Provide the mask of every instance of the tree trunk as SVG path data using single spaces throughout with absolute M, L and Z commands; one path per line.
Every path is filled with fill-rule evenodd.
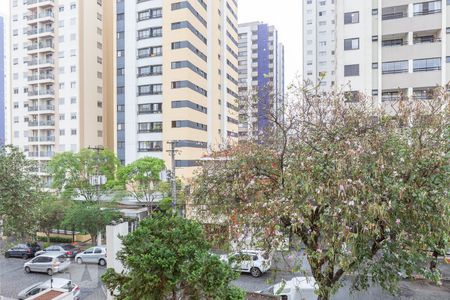
M 51 232 L 47 231 L 46 232 L 47 243 L 50 243 L 50 233 Z
M 318 300 L 329 300 L 330 299 L 330 295 L 329 294 L 327 295 L 323 295 L 318 297 Z
M 92 246 L 95 246 L 97 241 L 97 234 L 90 234 L 91 238 L 91 242 Z

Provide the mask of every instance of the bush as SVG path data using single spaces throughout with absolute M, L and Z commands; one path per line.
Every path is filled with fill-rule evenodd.
M 50 237 L 50 242 L 53 243 L 70 243 L 72 242 L 72 238 L 60 237 Z M 40 236 L 37 238 L 39 241 L 43 241 L 45 242 L 47 241 L 47 237 L 45 236 Z

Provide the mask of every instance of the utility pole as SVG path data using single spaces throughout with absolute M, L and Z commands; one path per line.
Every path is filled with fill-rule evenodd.
M 176 172 L 176 163 L 175 156 L 177 152 L 176 147 L 176 141 L 169 141 L 168 144 L 170 145 L 170 149 L 166 151 L 170 152 L 171 160 L 171 174 L 170 178 L 171 182 L 172 205 L 173 214 L 178 214 L 177 207 L 177 193 Z
M 93 147 L 89 146 L 88 149 L 91 150 L 95 150 L 97 153 L 97 157 L 96 174 L 95 176 L 96 180 L 92 180 L 92 183 L 94 183 L 96 187 L 97 193 L 97 201 L 99 201 L 100 193 L 100 186 L 102 182 L 102 180 L 100 177 L 99 171 L 99 167 L 100 161 L 99 163 L 100 155 L 100 151 L 104 151 L 104 147 L 100 145 L 99 146 Z

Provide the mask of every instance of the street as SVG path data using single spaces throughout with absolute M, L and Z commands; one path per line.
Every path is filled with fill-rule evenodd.
M 51 278 L 47 274 L 39 273 L 34 273 L 26 274 L 23 269 L 23 265 L 26 260 L 15 258 L 11 258 L 7 259 L 2 256 L 0 259 L 0 296 L 15 298 L 20 291 L 27 287 L 36 283 L 45 281 Z M 72 261 L 70 268 L 63 273 L 55 273 L 54 277 L 66 278 L 70 279 L 76 284 L 80 286 L 81 292 L 81 299 L 90 300 L 100 300 L 106 298 L 103 292 L 100 277 L 105 271 L 107 269 L 94 264 L 85 264 L 79 265 Z
M 450 293 L 450 281 L 444 281 L 442 286 L 438 287 L 422 280 L 410 281 L 402 281 L 400 284 L 400 293 L 399 297 L 395 297 L 388 294 L 378 287 L 372 287 L 367 291 L 360 293 L 350 294 L 350 280 L 346 279 L 344 285 L 332 299 L 337 300 L 360 299 L 377 300 L 412 299 L 417 300 L 421 299 L 434 300 L 448 300 Z M 48 280 L 50 277 L 45 274 L 36 273 L 26 274 L 23 270 L 23 265 L 25 261 L 21 259 L 0 257 L 0 295 L 3 296 L 13 298 L 23 289 L 35 283 Z M 81 289 L 81 299 L 86 300 L 99 300 L 106 299 L 102 287 L 100 276 L 105 272 L 105 268 L 94 264 L 86 265 L 79 265 L 73 262 L 66 273 L 58 273 L 55 277 L 71 278 L 73 282 L 79 285 Z M 276 271 L 272 270 L 259 278 L 254 278 L 247 274 L 242 274 L 239 279 L 233 282 L 233 284 L 247 291 L 260 291 L 284 279 L 288 280 L 294 277 L 294 273 L 287 271 Z M 445 271 L 450 270 L 450 265 L 444 265 Z M 300 273 L 295 275 L 302 276 Z

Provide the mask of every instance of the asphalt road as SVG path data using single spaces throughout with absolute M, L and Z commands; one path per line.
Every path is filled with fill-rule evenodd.
M 6 297 L 15 298 L 21 290 L 35 283 L 42 282 L 51 278 L 47 274 L 35 273 L 28 274 L 24 272 L 23 265 L 26 260 L 15 258 L 11 258 L 7 259 L 2 256 L 0 259 L 0 295 Z M 80 291 L 81 299 L 90 300 L 98 300 L 107 299 L 103 292 L 100 277 L 107 269 L 94 264 L 85 264 L 79 265 L 72 261 L 70 267 L 62 273 L 55 274 L 54 277 L 66 278 L 70 279 L 76 284 L 80 286 Z
M 436 286 L 423 280 L 407 281 L 401 281 L 399 285 L 399 294 L 395 296 L 389 294 L 378 286 L 374 286 L 363 292 L 351 292 L 351 280 L 347 278 L 344 282 L 344 286 L 331 298 L 334 300 L 358 300 L 362 299 L 367 300 L 396 300 L 400 299 L 417 300 L 450 300 L 450 281 L 444 281 L 442 286 Z M 291 272 L 271 271 L 258 278 L 254 278 L 247 274 L 242 274 L 240 278 L 232 283 L 235 285 L 249 292 L 264 290 L 282 279 L 289 280 L 296 276 L 305 276 L 301 274 L 296 275 Z

